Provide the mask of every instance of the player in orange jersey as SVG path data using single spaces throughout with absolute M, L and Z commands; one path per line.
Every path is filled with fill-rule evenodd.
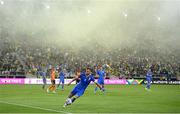
M 57 93 L 55 91 L 55 70 L 53 66 L 50 73 L 51 83 L 52 83 L 47 89 L 48 94 L 50 91 L 50 89 L 53 93 Z

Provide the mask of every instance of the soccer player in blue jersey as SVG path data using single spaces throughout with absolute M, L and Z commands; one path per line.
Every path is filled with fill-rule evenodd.
M 149 69 L 146 75 L 146 79 L 147 83 L 145 88 L 146 90 L 150 90 L 151 83 L 152 79 L 152 74 L 151 69 Z
M 104 79 L 106 74 L 104 70 L 103 71 L 102 66 L 99 66 L 97 71 L 96 72 L 97 76 L 98 74 L 98 84 L 102 86 L 100 87 L 104 88 L 102 90 L 104 91 L 105 90 L 104 87 Z M 97 92 L 98 88 L 96 85 L 94 92 L 95 94 Z
M 69 95 L 63 107 L 66 107 L 67 105 L 71 105 L 76 99 L 83 95 L 86 89 L 92 80 L 101 90 L 102 88 L 99 84 L 95 82 L 94 76 L 91 74 L 91 70 L 90 68 L 86 68 L 86 72 L 84 73 L 82 73 L 78 76 L 73 79 L 68 85 L 72 84 L 71 83 L 79 78 L 80 78 L 80 82 L 76 85 Z
M 47 84 L 46 77 L 46 73 L 47 72 L 43 71 L 39 74 L 42 76 L 43 84 L 42 88 L 44 89 L 46 84 Z
M 60 73 L 59 73 L 59 84 L 58 85 L 57 88 L 60 86 L 60 84 L 61 84 L 61 89 L 64 90 L 64 78 L 65 78 L 65 69 L 61 71 L 60 71 Z M 62 84 L 61 83 L 62 83 Z

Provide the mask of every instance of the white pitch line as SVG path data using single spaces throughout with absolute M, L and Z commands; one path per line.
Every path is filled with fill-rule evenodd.
M 37 109 L 49 111 L 60 113 L 71 114 L 63 111 L 60 111 L 52 109 L 45 108 L 33 106 L 21 104 L 13 103 L 2 101 L 0 101 L 0 103 L 3 103 L 13 105 L 19 106 L 32 108 Z

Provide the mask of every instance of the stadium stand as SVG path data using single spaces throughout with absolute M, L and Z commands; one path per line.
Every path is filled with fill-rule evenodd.
M 109 64 L 112 69 L 108 71 L 109 76 L 116 76 L 120 78 L 144 78 L 146 72 L 148 68 L 151 68 L 153 72 L 153 77 L 163 79 L 169 80 L 174 78 L 175 79 L 179 77 L 180 71 L 180 66 L 179 61 L 175 59 L 176 55 L 171 53 L 167 57 L 168 53 L 164 54 L 158 54 L 158 52 L 152 52 L 150 51 L 146 52 L 146 49 L 140 50 L 137 51 L 131 48 L 128 48 L 108 50 L 101 47 L 96 44 L 97 50 L 94 51 L 90 49 L 81 50 L 77 51 L 72 48 L 59 48 L 56 46 L 49 46 L 35 45 L 31 45 L 27 42 L 23 42 L 13 43 L 5 38 L 2 43 L 0 53 L 0 77 L 26 77 L 27 75 L 33 77 L 39 77 L 39 71 L 44 70 L 49 70 L 53 64 L 58 71 L 61 68 L 66 69 L 68 73 L 68 77 L 72 77 L 74 74 L 77 68 L 82 68 L 88 66 L 95 68 L 99 64 Z

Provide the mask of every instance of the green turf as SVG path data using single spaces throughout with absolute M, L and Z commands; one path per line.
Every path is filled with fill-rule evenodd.
M 151 91 L 152 92 L 145 91 L 143 85 L 106 85 L 107 90 L 106 94 L 102 94 L 99 90 L 97 94 L 94 94 L 94 85 L 90 85 L 84 95 L 78 99 L 74 104 L 68 107 L 64 108 L 62 106 L 67 96 L 73 87 L 74 86 L 66 86 L 65 91 L 60 90 L 55 94 L 51 93 L 47 95 L 46 91 L 41 89 L 41 85 L 0 85 L 0 113 L 50 113 L 54 112 L 71 113 L 126 113 L 124 112 L 131 113 L 175 113 L 180 112 L 180 85 L 153 85 Z

